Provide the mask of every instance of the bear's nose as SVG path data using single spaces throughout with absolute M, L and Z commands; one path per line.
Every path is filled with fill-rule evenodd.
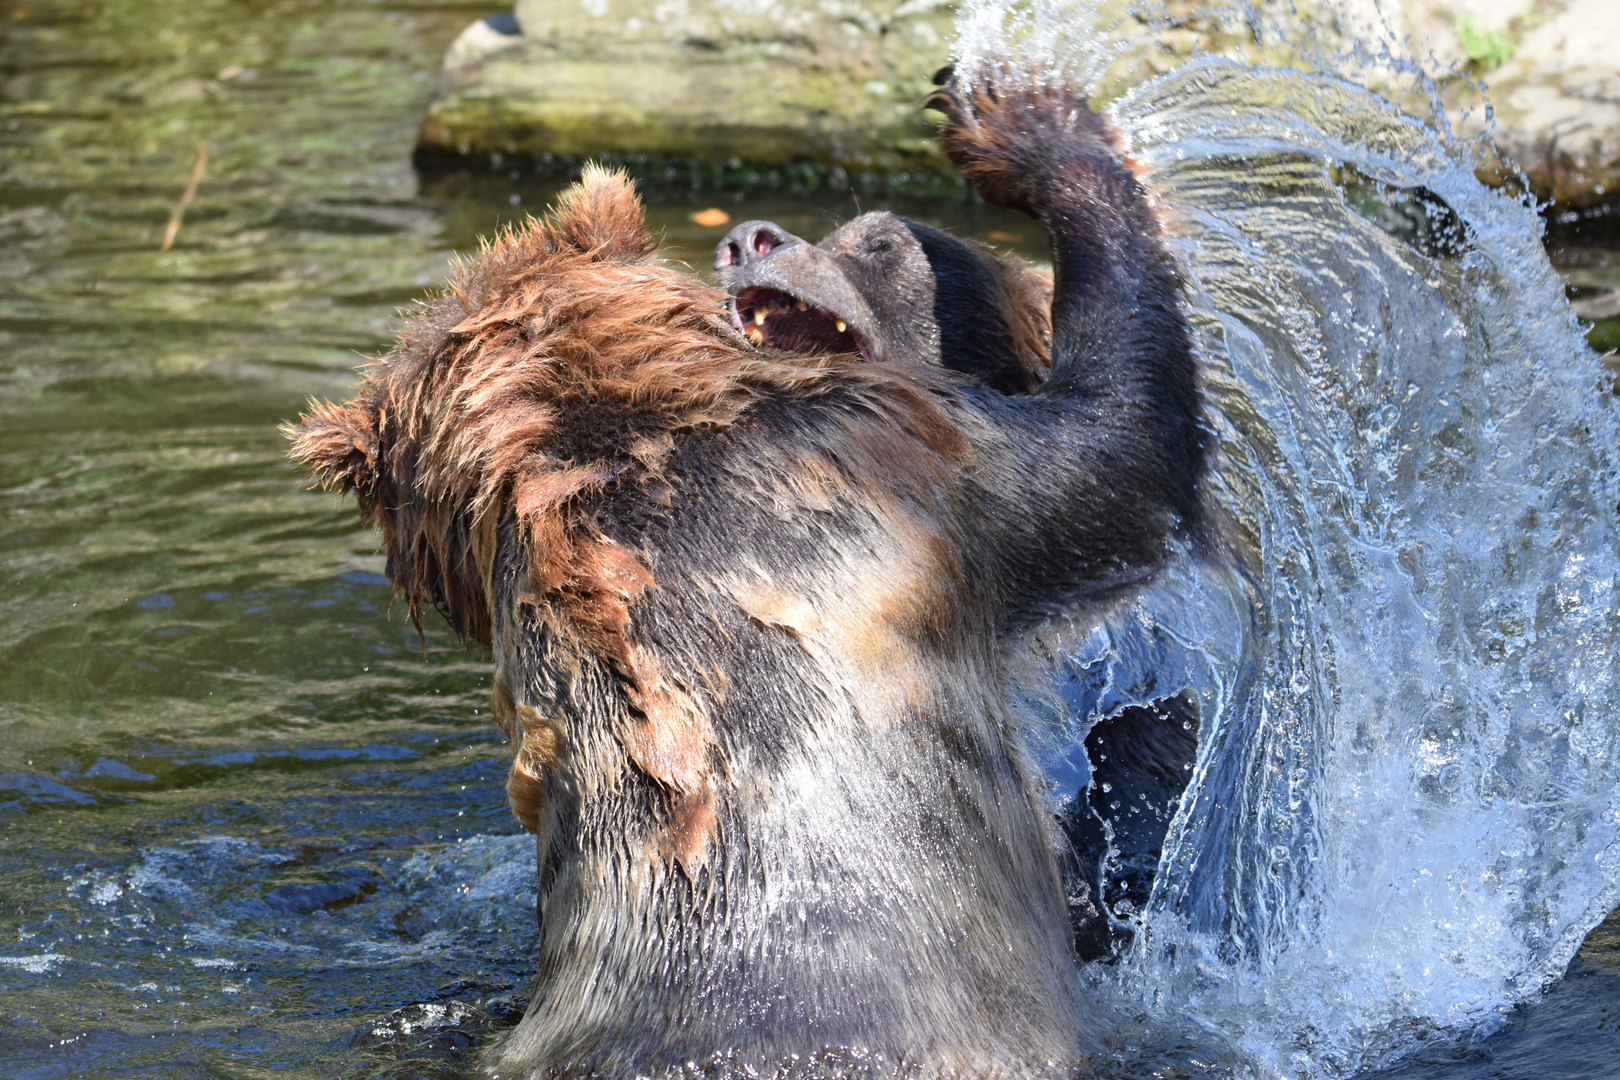
M 718 244 L 715 251 L 714 264 L 716 269 L 741 267 L 766 256 L 778 248 L 799 241 L 797 237 L 769 221 L 754 220 L 742 223 L 732 229 Z

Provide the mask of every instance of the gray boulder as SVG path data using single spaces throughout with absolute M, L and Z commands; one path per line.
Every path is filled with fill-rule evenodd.
M 1443 29 L 1451 30 L 1451 56 L 1470 57 L 1488 86 L 1495 122 L 1494 140 L 1501 153 L 1525 172 L 1536 195 L 1575 210 L 1620 200 L 1620 1 L 1602 0 L 1464 0 L 1475 7 L 1473 14 L 1454 14 L 1448 26 L 1430 31 L 1445 45 Z M 1464 130 L 1477 130 L 1485 121 L 1480 110 L 1463 123 Z M 1448 94 L 1461 104 L 1477 99 L 1461 86 Z
M 946 59 L 953 33 L 953 10 L 945 0 L 520 0 L 514 12 L 481 20 L 460 35 L 445 58 L 440 90 L 423 123 L 420 147 L 431 154 L 636 155 L 769 165 L 806 161 L 826 170 L 879 173 L 945 170 L 917 104 L 931 88 L 927 77 Z M 1620 0 L 1418 0 L 1398 7 L 1365 0 L 1294 0 L 1287 12 L 1330 46 L 1382 20 L 1380 32 L 1408 39 L 1407 51 L 1454 73 L 1441 81 L 1443 100 L 1463 134 L 1477 134 L 1487 121 L 1478 82 L 1488 83 L 1500 161 L 1482 163 L 1481 176 L 1506 183 L 1522 169 L 1536 195 L 1571 210 L 1620 201 Z M 1295 63 L 1289 53 L 1244 46 L 1243 23 L 1200 17 L 1194 0 L 1167 0 L 1162 9 L 1177 28 L 1140 35 L 1124 47 L 1101 88 L 1105 99 L 1198 51 L 1224 52 L 1265 63 Z
M 490 152 L 587 156 L 618 153 L 771 164 L 805 160 L 848 170 L 890 171 L 943 167 L 917 103 L 931 87 L 927 77 L 947 58 L 952 12 L 944 0 L 520 0 L 514 13 L 475 22 L 455 41 L 446 57 L 439 94 L 424 120 L 420 146 L 431 152 Z

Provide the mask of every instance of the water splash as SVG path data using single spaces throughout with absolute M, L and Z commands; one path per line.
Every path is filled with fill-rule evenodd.
M 1317 21 L 1293 36 L 1259 18 L 1236 54 L 1283 50 L 1291 67 L 1264 67 L 1214 55 L 1191 59 L 1119 96 L 1112 106 L 1133 158 L 1147 165 L 1185 266 L 1219 451 L 1210 495 L 1233 520 L 1231 557 L 1181 565 L 1069 659 L 1102 684 L 1060 745 L 1145 685 L 1194 691 L 1202 709 L 1199 753 L 1128 956 L 1097 978 L 1106 996 L 1210 1033 L 1260 1076 L 1344 1075 L 1406 1053 L 1423 1040 L 1485 1029 L 1562 972 L 1582 938 L 1620 898 L 1620 724 L 1611 705 L 1620 655 L 1615 448 L 1620 445 L 1612 385 L 1585 345 L 1541 247 L 1533 210 L 1482 186 L 1435 112 L 1392 105 L 1435 100 L 1418 67 L 1360 47 L 1332 53 Z M 961 19 L 963 65 L 1002 54 L 1095 88 L 1159 22 L 1044 2 L 1028 7 L 970 3 Z
M 970 81 L 985 64 L 998 64 L 1008 59 L 1044 80 L 1085 87 L 1097 101 L 1108 102 L 1145 79 L 1198 56 L 1218 55 L 1256 66 L 1283 66 L 1302 71 L 1348 77 L 1401 103 L 1409 111 L 1444 122 L 1435 93 L 1434 76 L 1458 74 L 1438 67 L 1432 58 L 1416 58 L 1386 22 L 1378 0 L 1217 0 L 1211 4 L 1180 0 L 964 0 L 958 7 L 955 59 L 960 73 Z

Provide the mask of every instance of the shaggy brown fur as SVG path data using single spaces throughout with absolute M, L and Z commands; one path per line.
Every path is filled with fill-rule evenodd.
M 1026 388 L 1032 392 L 1045 382 L 1051 371 L 1051 327 L 1050 318 L 1053 283 L 1050 271 L 1028 265 L 1014 258 L 1004 258 L 985 245 L 984 250 L 986 264 L 992 266 L 999 286 L 997 301 L 1002 323 L 1008 327 L 1011 344 L 1023 375 Z
M 297 427 L 295 455 L 330 488 L 357 493 L 363 515 L 383 528 L 390 576 L 417 615 L 426 602 L 495 652 L 494 713 L 516 745 L 509 789 L 515 811 L 538 835 L 542 940 L 535 997 L 524 1020 L 489 1061 L 499 1075 L 646 1075 L 718 1060 L 753 1068 L 846 1053 L 933 1072 L 1074 1069 L 1092 1037 L 1078 997 L 1049 825 L 1019 747 L 996 641 L 1054 604 L 1105 600 L 1149 574 L 1197 504 L 1196 389 L 1172 270 L 1155 237 L 1108 234 L 1098 263 L 1078 268 L 1058 243 L 1055 312 L 1086 311 L 1099 341 L 1055 334 L 1052 378 L 1041 392 L 1012 399 L 935 365 L 770 353 L 749 347 L 717 294 L 656 261 L 628 182 L 592 169 L 549 219 L 503 237 L 421 316 L 348 405 L 319 407 Z M 1068 157 L 1041 214 L 1105 230 L 1134 226 L 1099 197 L 1141 199 L 1115 157 Z M 1073 100 L 1053 100 L 1056 137 L 1087 112 Z
M 550 219 L 510 233 L 460 270 L 445 297 L 414 321 L 389 359 L 371 368 L 359 398 L 345 406 L 318 405 L 297 429 L 293 456 L 332 490 L 357 493 L 363 519 L 384 531 L 388 577 L 401 590 L 418 625 L 424 600 L 438 607 L 457 632 L 492 646 L 491 585 L 499 523 L 512 516 L 523 534 L 527 576 L 519 597 L 549 629 L 593 652 L 620 676 L 639 721 L 620 735 L 635 765 L 686 797 L 707 800 L 710 735 L 690 695 L 661 671 L 655 657 L 628 637 L 631 604 L 655 581 L 638 556 L 593 526 L 586 504 L 611 484 L 659 490 L 678 434 L 727 427 L 765 393 L 820 393 L 825 363 L 789 356 L 753 357 L 722 314 L 716 293 L 656 261 L 633 190 L 624 178 L 591 167 Z M 845 375 L 895 425 L 862 433 L 870 448 L 927 483 L 964 449 L 962 436 L 921 388 L 887 379 L 891 372 L 857 367 Z M 498 688 L 493 712 L 519 750 L 509 785 L 518 817 L 534 830 L 540 773 Z
M 873 361 L 942 364 L 1005 393 L 1032 393 L 1046 381 L 1051 365 L 1052 276 L 970 240 L 964 240 L 887 212 L 861 214 L 813 246 L 771 221 L 753 220 L 736 225 L 716 246 L 714 264 L 738 322 L 749 338 L 764 345 L 811 354 L 842 352 L 854 347 Z M 1058 818 L 1066 848 L 1061 861 L 1077 955 L 1086 962 L 1113 958 L 1132 940 L 1132 926 L 1109 916 L 1113 906 L 1128 901 L 1138 908 L 1147 901 L 1166 831 L 1190 774 L 1184 768 L 1196 749 L 1197 708 L 1180 694 L 1141 706 L 1130 706 L 1092 728 L 1083 745 L 1090 764 L 1089 782 Z

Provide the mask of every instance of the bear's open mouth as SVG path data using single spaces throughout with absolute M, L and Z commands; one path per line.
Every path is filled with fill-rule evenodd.
M 844 319 L 781 291 L 769 288 L 753 287 L 742 290 L 731 302 L 733 316 L 737 324 L 754 343 L 788 351 L 816 354 L 857 353 L 867 360 L 872 359 L 860 337 L 852 331 Z

